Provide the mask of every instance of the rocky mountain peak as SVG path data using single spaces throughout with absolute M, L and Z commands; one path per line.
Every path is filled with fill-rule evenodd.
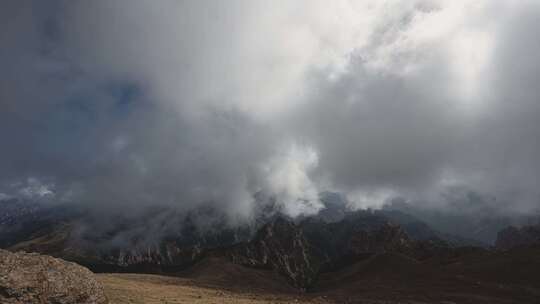
M 247 266 L 273 269 L 287 277 L 293 285 L 299 288 L 305 288 L 311 285 L 315 279 L 320 267 L 320 263 L 312 252 L 312 247 L 305 238 L 301 229 L 294 223 L 282 217 L 277 217 L 261 228 L 252 241 L 246 244 L 242 244 L 233 248 L 229 254 L 233 262 Z
M 389 222 L 384 224 L 380 228 L 371 231 L 367 230 L 361 230 L 354 233 L 350 238 L 347 246 L 350 253 L 355 254 L 372 253 L 395 252 L 407 252 L 413 245 L 411 240 L 404 230 L 398 225 Z

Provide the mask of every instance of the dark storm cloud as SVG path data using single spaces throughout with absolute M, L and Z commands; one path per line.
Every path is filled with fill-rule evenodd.
M 540 75 L 537 33 L 540 9 L 533 1 L 512 5 L 500 2 L 411 1 L 340 3 L 241 2 L 220 3 L 163 1 L 117 1 L 54 1 L 46 5 L 37 1 L 6 1 L 1 4 L 0 57 L 0 135 L 3 143 L 0 153 L 0 193 L 12 195 L 14 186 L 53 190 L 59 200 L 78 201 L 104 209 L 167 204 L 183 209 L 211 202 L 234 216 L 250 216 L 255 192 L 275 195 L 291 215 L 318 211 L 317 191 L 336 190 L 345 192 L 358 206 L 375 206 L 396 195 L 418 201 L 437 202 L 448 187 L 462 186 L 494 197 L 510 211 L 530 210 L 538 205 L 540 135 L 540 93 L 536 82 Z

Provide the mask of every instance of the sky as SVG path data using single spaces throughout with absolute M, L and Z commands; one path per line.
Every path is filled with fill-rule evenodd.
M 0 3 L 0 199 L 12 197 L 81 203 L 99 210 L 131 211 L 145 206 L 168 205 L 185 211 L 206 204 L 218 207 L 232 218 L 249 218 L 255 207 L 255 194 L 274 198 L 290 216 L 316 214 L 322 207 L 318 194 L 325 191 L 343 192 L 352 208 L 377 208 L 398 196 L 416 204 L 445 208 L 461 193 L 475 192 L 501 212 L 526 213 L 540 209 L 540 55 L 540 5 L 539 1 L 466 0 L 310 1 L 215 1 L 139 0 L 53 1 L 5 0 Z

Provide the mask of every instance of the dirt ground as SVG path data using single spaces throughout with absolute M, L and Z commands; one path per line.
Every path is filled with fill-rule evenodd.
M 510 253 L 498 253 L 466 254 L 450 264 L 433 261 L 434 265 L 419 262 L 397 254 L 383 254 L 356 263 L 337 271 L 323 273 L 309 292 L 303 293 L 287 284 L 285 278 L 270 270 L 247 268 L 216 258 L 206 258 L 184 272 L 177 273 L 175 277 L 143 274 L 96 274 L 104 287 L 111 304 L 236 303 L 304 303 L 327 304 L 331 303 L 366 304 L 509 304 L 540 303 L 539 257 L 540 248 L 531 251 L 529 249 Z
M 190 303 L 199 304 L 220 303 L 257 304 L 274 303 L 314 303 L 318 304 L 331 303 L 322 297 L 307 297 L 302 295 L 286 294 L 271 294 L 249 291 L 241 292 L 231 291 L 208 287 L 197 286 L 189 279 L 154 275 L 138 274 L 97 274 L 98 278 L 102 283 L 104 287 L 111 304 L 167 304 Z

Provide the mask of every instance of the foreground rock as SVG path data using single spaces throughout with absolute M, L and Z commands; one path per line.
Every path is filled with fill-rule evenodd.
M 101 285 L 95 279 L 93 273 L 83 267 L 73 263 L 47 256 L 29 253 L 13 253 L 0 249 L 0 303 L 13 304 L 53 303 L 58 304 L 78 303 L 83 304 L 104 304 L 108 302 Z

